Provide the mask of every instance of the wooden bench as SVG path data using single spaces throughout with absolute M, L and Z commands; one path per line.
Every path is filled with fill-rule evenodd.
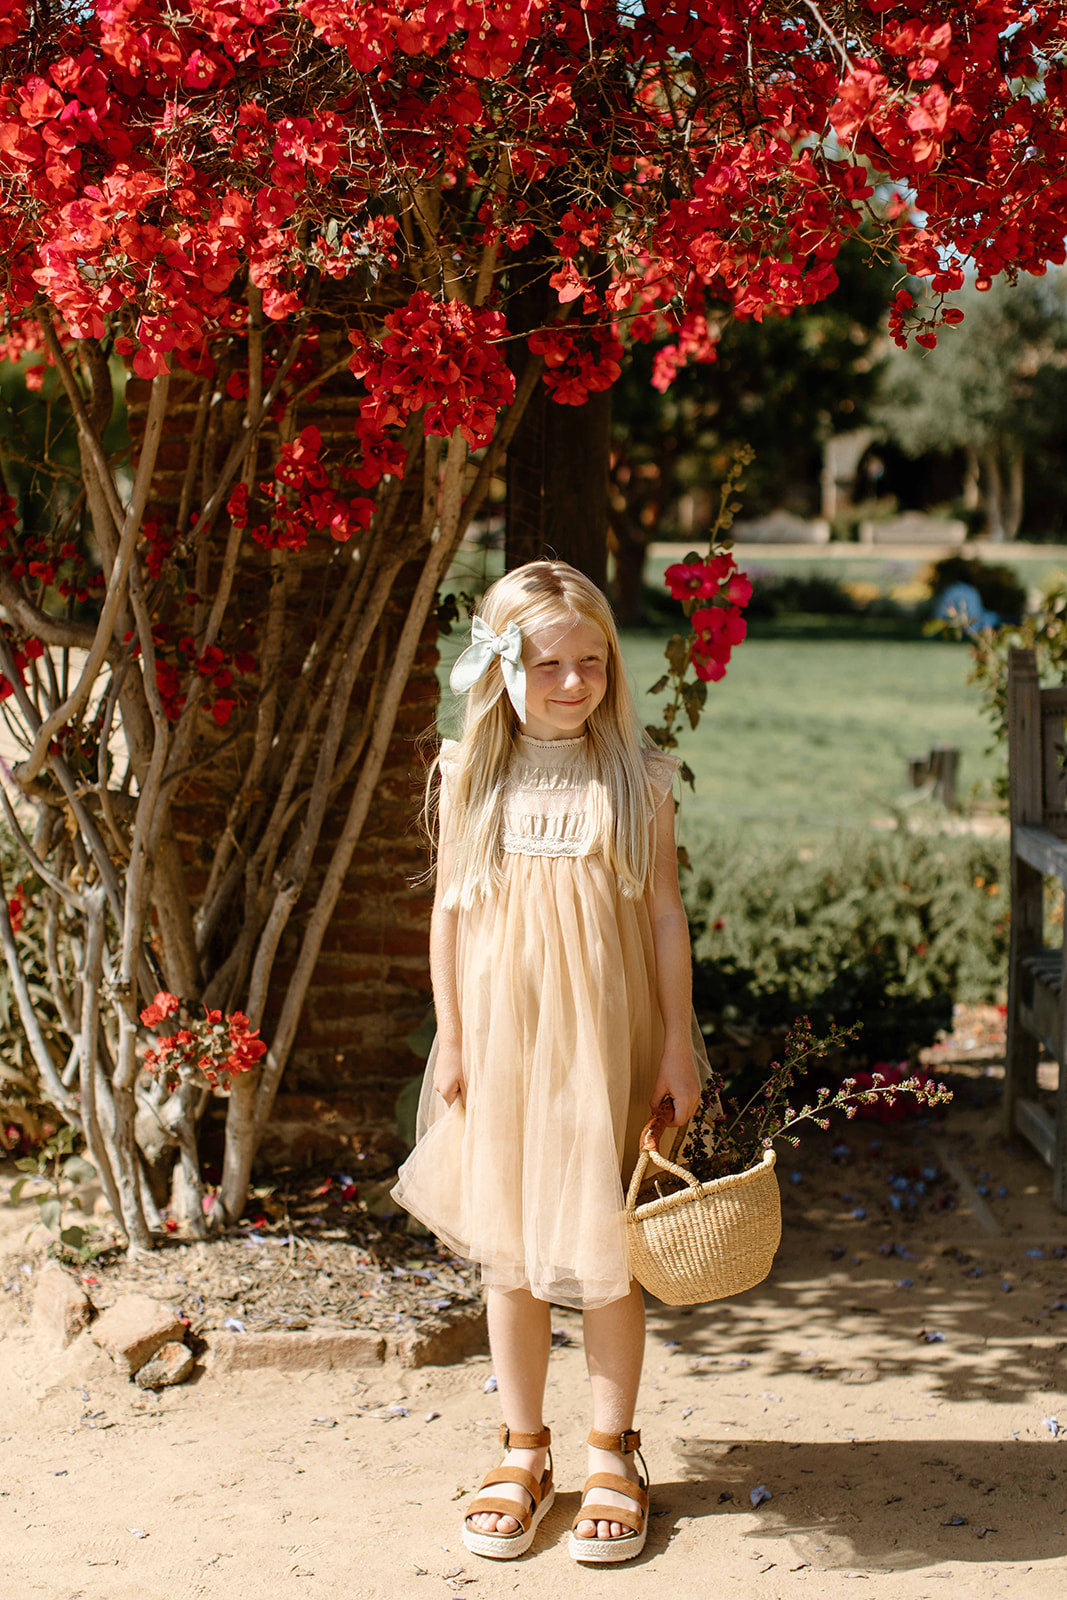
M 1067 938 L 1054 948 L 1045 945 L 1044 917 L 1045 877 L 1056 878 L 1067 892 L 1067 775 L 1064 765 L 1065 723 L 1067 719 L 1067 687 L 1040 688 L 1034 652 L 1030 647 L 1009 650 L 1008 717 L 1009 807 L 1011 826 L 1011 912 L 1004 1119 L 1005 1133 L 1024 1136 L 1052 1169 L 1054 1204 L 1067 1211 L 1067 990 Z M 1039 1099 L 1037 1069 L 1041 1044 L 1060 1065 L 1053 1113 Z

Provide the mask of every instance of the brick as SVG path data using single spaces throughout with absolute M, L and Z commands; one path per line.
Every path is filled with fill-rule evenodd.
M 56 1261 L 46 1261 L 39 1272 L 33 1300 L 32 1325 L 35 1332 L 49 1345 L 58 1350 L 67 1349 L 90 1324 L 94 1311 L 90 1298 L 70 1275 Z
M 227 1331 L 212 1331 L 204 1335 L 209 1348 L 208 1370 L 214 1376 L 241 1370 L 268 1368 L 285 1371 L 328 1370 L 348 1370 L 382 1364 L 385 1358 L 386 1342 L 382 1336 L 370 1331 L 336 1329 L 235 1334 Z
M 420 1322 L 418 1327 L 403 1334 L 390 1346 L 389 1354 L 399 1360 L 402 1366 L 411 1368 L 456 1364 L 475 1354 L 489 1352 L 486 1308 L 480 1305 L 475 1307 L 464 1307 Z
M 92 1340 L 110 1355 L 115 1363 L 131 1377 L 166 1343 L 182 1341 L 185 1329 L 173 1307 L 141 1294 L 129 1294 L 123 1296 L 97 1318 L 91 1329 Z
M 367 820 L 338 908 L 325 940 L 286 1079 L 296 1087 L 320 1083 L 342 1093 L 372 1068 L 411 1070 L 405 1037 L 424 1010 L 428 983 L 429 897 L 408 897 L 404 881 L 426 869 L 426 848 L 417 820 L 427 761 L 418 741 L 430 726 L 437 693 L 438 636 L 432 614 L 427 620 Z M 204 726 L 198 746 L 199 765 L 184 778 L 173 812 L 173 825 L 186 868 L 187 886 L 195 906 L 206 887 L 206 872 L 233 793 L 241 779 L 247 742 L 215 750 L 213 728 Z M 343 824 L 352 789 L 351 780 L 331 803 L 311 878 L 284 936 L 263 1021 L 263 1036 L 269 1040 L 331 847 Z M 283 695 L 296 680 L 300 653 L 314 635 L 326 587 L 332 542 L 324 535 L 293 559 L 304 612 L 298 599 L 282 669 Z M 169 412 L 173 426 L 163 446 L 150 497 L 165 520 L 172 517 L 184 469 L 182 441 L 192 426 L 199 395 L 198 382 L 175 375 Z M 262 615 L 271 580 L 269 554 L 249 544 L 235 579 L 235 596 L 246 615 Z M 359 398 L 345 379 L 321 398 L 314 419 L 327 440 L 347 438 Z M 399 571 L 387 608 L 387 650 L 395 645 L 412 591 L 423 573 L 417 557 Z M 135 455 L 150 387 L 136 378 L 127 387 Z M 220 408 L 220 438 L 239 427 L 240 406 L 226 400 Z M 257 474 L 269 477 L 269 457 L 277 442 L 275 428 L 264 429 Z M 368 700 L 371 665 L 353 697 L 353 724 Z M 338 1064 L 335 1044 L 345 1046 Z M 238 898 L 231 914 L 241 914 Z
M 195 1362 L 193 1352 L 183 1343 L 174 1341 L 163 1345 L 148 1362 L 138 1370 L 134 1381 L 143 1389 L 155 1389 L 176 1385 L 186 1380 L 192 1373 Z

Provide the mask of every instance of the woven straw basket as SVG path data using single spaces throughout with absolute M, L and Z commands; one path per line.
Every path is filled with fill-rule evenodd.
M 625 1213 L 632 1275 L 659 1300 L 670 1305 L 696 1305 L 737 1294 L 761 1282 L 769 1273 L 781 1236 L 781 1214 L 774 1151 L 766 1151 L 760 1163 L 744 1172 L 701 1183 L 688 1171 L 661 1156 L 657 1147 L 664 1119 L 653 1118 L 642 1133 L 640 1152 L 627 1195 Z M 638 1205 L 637 1196 L 650 1161 L 685 1182 L 683 1190 Z

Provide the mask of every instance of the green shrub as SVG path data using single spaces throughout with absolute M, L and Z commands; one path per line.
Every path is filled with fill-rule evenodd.
M 975 557 L 952 555 L 932 564 L 930 579 L 932 592 L 935 596 L 942 590 L 955 583 L 968 583 L 977 590 L 984 607 L 998 615 L 1002 621 L 1017 621 L 1025 609 L 1026 591 L 1011 566 L 998 564 L 987 564 Z
M 999 999 L 1006 971 L 1008 924 L 1006 840 L 896 832 L 887 834 L 842 834 L 811 850 L 788 841 L 768 842 L 765 834 L 720 836 L 689 851 L 695 867 L 685 890 L 696 958 L 694 989 L 698 1012 L 764 1024 L 784 1023 L 799 1010 L 807 1011 L 818 1029 L 828 1018 L 864 1024 L 859 1048 L 873 1059 L 904 1055 L 950 1021 L 953 1002 Z

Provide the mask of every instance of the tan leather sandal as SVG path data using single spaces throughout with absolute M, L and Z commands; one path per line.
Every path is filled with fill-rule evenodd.
M 519 1433 L 501 1423 L 499 1433 L 502 1449 L 548 1449 L 547 1465 L 540 1481 L 524 1468 L 504 1464 L 486 1474 L 482 1481 L 478 1495 L 469 1508 L 463 1526 L 463 1543 L 472 1553 L 492 1559 L 512 1559 L 525 1553 L 531 1546 L 537 1527 L 554 1502 L 550 1429 L 544 1428 L 537 1432 Z M 470 1518 L 483 1512 L 510 1516 L 519 1523 L 519 1528 L 511 1534 L 482 1532 L 470 1526 Z M 482 1490 L 504 1483 L 520 1485 L 530 1497 L 530 1508 L 525 1508 L 515 1499 L 481 1494 Z
M 587 1443 L 595 1448 L 624 1454 L 636 1453 L 643 1475 L 636 1483 L 614 1473 L 596 1473 L 589 1476 L 583 1488 L 583 1503 L 573 1521 L 569 1542 L 569 1553 L 576 1561 L 599 1564 L 619 1563 L 634 1558 L 643 1550 L 647 1535 L 649 1471 L 640 1450 L 640 1432 L 630 1429 L 617 1435 L 594 1430 L 589 1432 Z M 580 1538 L 576 1532 L 578 1524 L 584 1521 L 617 1523 L 630 1529 L 630 1533 L 614 1539 Z M 625 1496 L 635 1502 L 635 1509 L 604 1505 L 593 1501 L 585 1504 L 585 1496 L 595 1489 L 606 1489 Z

